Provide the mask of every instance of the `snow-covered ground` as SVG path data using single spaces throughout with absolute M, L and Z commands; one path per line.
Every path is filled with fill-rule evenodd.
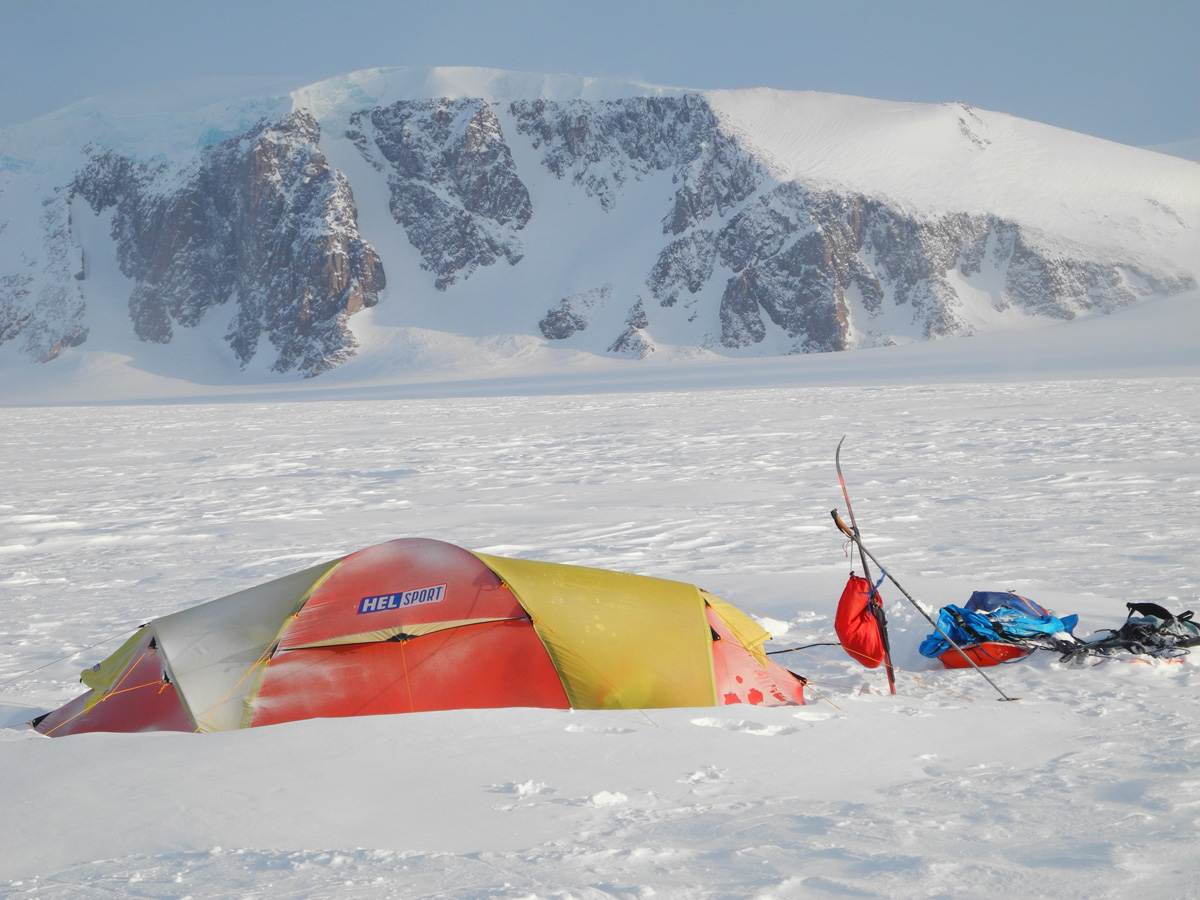
M 501 555 L 606 567 L 695 582 L 768 621 L 782 647 L 832 640 L 833 610 L 850 565 L 828 510 L 844 506 L 832 461 L 837 441 L 866 543 L 908 590 L 932 609 L 981 589 L 1014 589 L 1062 613 L 1080 614 L 1080 636 L 1119 624 L 1129 600 L 1200 609 L 1200 298 L 1194 295 L 1039 331 L 815 357 L 652 367 L 640 364 L 427 383 L 329 381 L 253 392 L 131 380 L 124 397 L 167 397 L 154 402 L 69 407 L 48 380 L 33 406 L 0 407 L 0 724 L 16 725 L 79 694 L 78 670 L 103 658 L 140 622 L 389 538 L 422 535 Z M 220 734 L 83 735 L 50 741 L 18 726 L 0 732 L 0 895 L 17 897 L 380 898 L 1186 897 L 1200 895 L 1200 662 L 1061 667 L 1050 654 L 990 671 L 1016 703 L 1004 703 L 975 673 L 934 670 L 915 650 L 929 628 L 894 589 L 884 588 L 901 675 L 898 697 L 887 696 L 883 678 L 828 646 L 777 657 L 811 679 L 809 707 L 586 712 L 495 710 L 315 721 Z

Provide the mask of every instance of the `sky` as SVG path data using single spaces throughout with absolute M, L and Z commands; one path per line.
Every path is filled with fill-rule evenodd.
M 960 101 L 1132 145 L 1158 147 L 1182 142 L 1187 156 L 1200 147 L 1200 2 L 1193 0 L 810 0 L 504 0 L 211 0 L 186 3 L 148 0 L 0 0 L 0 127 L 19 124 L 92 95 L 165 85 L 176 80 L 219 77 L 295 79 L 296 86 L 361 69 L 383 66 L 475 65 L 524 71 L 629 79 L 688 88 L 767 87 L 835 92 L 888 100 L 927 102 Z

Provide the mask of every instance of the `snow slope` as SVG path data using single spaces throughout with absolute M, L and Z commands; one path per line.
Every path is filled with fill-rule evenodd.
M 609 370 L 447 381 L 348 380 L 315 390 L 242 393 L 158 381 L 156 403 L 0 407 L 4 491 L 0 505 L 0 722 L 15 725 L 78 694 L 77 676 L 142 621 L 391 537 L 427 536 L 498 554 L 620 569 L 696 582 L 763 618 L 782 648 L 832 639 L 833 608 L 850 564 L 827 513 L 844 505 L 833 468 L 833 447 L 846 434 L 843 462 L 867 544 L 906 588 L 931 608 L 965 599 L 973 589 L 1014 589 L 1061 612 L 1081 615 L 1080 635 L 1119 624 L 1128 601 L 1153 600 L 1178 610 L 1200 605 L 1200 358 L 1194 298 L 1155 304 L 1047 331 L 1061 340 L 996 336 L 789 360 L 732 360 L 723 365 Z M 901 675 L 898 696 L 831 646 L 783 656 L 811 680 L 809 707 L 584 712 L 496 710 L 305 722 L 219 735 L 86 735 L 50 741 L 18 726 L 0 732 L 0 895 L 16 897 L 681 898 L 1196 896 L 1200 679 L 1198 663 L 1061 667 L 1048 655 L 991 672 L 1016 703 L 1003 703 L 974 673 L 933 670 L 915 651 L 928 627 L 894 590 L 884 588 Z
M 1190 216 L 1200 195 L 1200 169 L 1185 161 L 960 103 L 908 104 L 816 92 L 790 92 L 762 89 L 713 92 L 708 97 L 730 128 L 770 161 L 780 180 L 807 179 L 889 197 L 922 209 L 983 210 L 1053 233 L 1070 235 L 1077 241 L 1179 259 L 1200 259 L 1200 242 Z M 1146 222 L 1133 220 L 1127 210 L 1140 208 L 1151 214 Z

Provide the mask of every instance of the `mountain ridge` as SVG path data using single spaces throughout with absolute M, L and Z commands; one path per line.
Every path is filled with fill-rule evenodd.
M 529 334 L 544 349 L 622 356 L 767 355 L 832 351 L 970 334 L 1107 311 L 1196 288 L 1200 183 L 1196 165 L 959 104 L 924 105 L 775 90 L 708 91 L 480 69 L 372 69 L 300 88 L 287 96 L 211 105 L 204 112 L 130 119 L 79 109 L 0 134 L 0 366 L 29 378 L 17 362 L 52 361 L 63 353 L 115 349 L 88 343 L 93 330 L 119 334 L 122 303 L 133 340 L 121 342 L 136 363 L 146 343 L 187 342 L 204 319 L 221 319 L 225 349 L 208 342 L 210 355 L 229 354 L 248 380 L 276 374 L 313 376 L 391 346 L 405 330 L 424 329 L 476 339 Z M 83 219 L 110 215 L 108 246 Z

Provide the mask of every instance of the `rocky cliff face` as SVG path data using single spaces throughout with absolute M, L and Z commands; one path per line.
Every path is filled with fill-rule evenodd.
M 662 223 L 664 235 L 679 235 L 664 245 L 644 284 L 659 307 L 670 308 L 720 281 L 719 332 L 706 336 L 709 348 L 744 349 L 764 341 L 770 321 L 792 339 L 792 352 L 826 352 L 887 341 L 871 330 L 886 304 L 903 309 L 925 338 L 972 334 L 975 327 L 959 313 L 963 303 L 952 276 L 968 279 L 987 269 L 1005 285 L 992 301 L 997 310 L 1013 303 L 1031 314 L 1066 319 L 1092 309 L 1112 310 L 1152 295 L 1177 292 L 1195 285 L 1188 277 L 1149 271 L 1135 263 L 1090 256 L 1087 250 L 985 214 L 923 215 L 884 200 L 788 182 L 779 184 L 722 128 L 701 97 L 562 104 L 539 101 L 512 104 L 520 132 L 531 136 L 547 170 L 612 209 L 627 182 L 666 170 L 678 186 Z M 563 340 L 586 328 L 592 300 L 587 294 L 563 298 L 539 324 L 544 337 Z M 654 345 L 646 336 L 656 318 L 640 298 L 608 351 L 645 355 Z
M 534 149 L 541 151 L 541 163 L 558 178 L 567 180 L 598 201 L 605 210 L 611 209 L 629 180 L 640 180 L 655 172 L 671 172 L 678 187 L 663 223 L 664 234 L 678 234 L 715 213 L 721 216 L 756 190 L 763 179 L 762 169 L 731 137 L 723 133 L 712 110 L 702 96 L 693 94 L 676 98 L 656 97 L 594 102 L 575 101 L 564 103 L 542 100 L 513 102 L 510 107 L 520 133 L 531 138 Z
M 314 376 L 351 356 L 357 344 L 346 323 L 353 313 L 376 303 L 386 280 L 377 252 L 358 235 L 354 200 L 346 177 L 330 168 L 318 147 L 319 127 L 310 116 L 297 113 L 280 123 L 266 124 L 203 151 L 185 172 L 169 172 L 164 165 L 136 161 L 98 149 L 70 186 L 96 213 L 113 208 L 112 234 L 122 272 L 136 283 L 128 302 L 133 329 L 144 342 L 169 343 L 179 328 L 195 327 L 210 310 L 233 303 L 226 338 L 239 363 L 246 364 L 258 353 L 264 336 L 276 353 L 271 369 Z
M 518 234 L 532 216 L 530 197 L 516 170 L 497 117 L 483 100 L 443 100 L 405 101 L 353 114 L 348 134 L 364 157 L 388 177 L 391 213 L 422 257 L 422 267 L 434 275 L 436 288 L 442 291 L 480 266 L 489 266 L 502 258 L 514 266 L 524 255 Z
M 65 349 L 82 344 L 89 336 L 84 303 L 79 284 L 84 276 L 80 249 L 72 242 L 69 203 L 61 189 L 43 199 L 41 213 L 35 232 L 40 239 L 41 255 L 24 254 L 18 265 L 0 275 L 0 345 L 13 341 L 28 359 L 44 362 L 54 359 Z M 0 238 L 7 229 L 8 222 L 0 223 Z
M 1135 264 L 1088 257 L 1085 250 L 1056 242 L 990 215 L 918 215 L 875 199 L 808 188 L 788 182 L 762 194 L 716 231 L 697 230 L 665 247 L 647 283 L 663 307 L 673 306 L 685 292 L 696 293 L 711 279 L 718 262 L 733 274 L 726 280 L 720 304 L 720 343 L 727 348 L 747 347 L 765 338 L 764 317 L 786 332 L 802 353 L 842 350 L 854 347 L 849 290 L 857 294 L 857 329 L 868 336 L 886 301 L 907 310 L 926 338 L 973 334 L 974 328 L 958 313 L 963 304 L 951 276 L 968 279 L 986 269 L 1003 280 L 1004 292 L 992 299 L 995 307 L 1014 303 L 1032 314 L 1067 320 L 1091 308 L 1110 311 L 1155 293 L 1170 294 L 1192 286 L 1189 278 L 1150 272 Z
M 322 123 L 303 108 L 169 161 L 91 144 L 74 172 L 42 195 L 36 249 L 0 254 L 0 339 L 33 360 L 49 360 L 89 338 L 88 273 L 72 209 L 111 216 L 111 240 L 121 271 L 133 285 L 127 300 L 130 328 L 141 341 L 168 344 L 213 315 L 222 318 L 228 350 L 242 367 L 266 353 L 274 371 L 316 375 L 349 359 L 358 347 L 351 316 L 383 299 L 403 310 L 409 285 L 426 285 L 449 299 L 484 267 L 498 274 L 519 269 L 532 251 L 551 272 L 550 251 L 529 243 L 532 223 L 577 201 L 610 218 L 635 210 L 651 227 L 623 257 L 644 260 L 634 278 L 613 278 L 556 294 L 554 285 L 513 313 L 509 331 L 635 358 L 654 352 L 658 335 L 669 329 L 714 352 L 821 352 L 884 344 L 897 320 L 925 338 L 970 334 L 978 327 L 980 295 L 994 313 L 1015 310 L 1058 320 L 1193 288 L 1193 275 L 1154 267 L 983 211 L 930 212 L 877 196 L 776 176 L 749 142 L 725 126 L 702 93 L 606 100 L 494 99 L 467 96 L 393 101 L 349 111 L 333 138 L 347 141 L 381 178 L 392 222 L 415 252 L 422 272 L 407 272 L 385 296 L 385 262 L 361 234 L 349 177 L 328 163 Z M 960 120 L 973 147 L 984 151 L 983 122 L 968 109 Z M 20 207 L 6 202 L 0 182 L 0 252 Z M 571 246 L 576 257 L 613 252 L 609 245 Z M 560 217 L 541 230 L 541 238 L 571 224 Z M 568 258 L 555 281 L 574 282 Z M 499 289 L 492 303 L 512 300 Z

